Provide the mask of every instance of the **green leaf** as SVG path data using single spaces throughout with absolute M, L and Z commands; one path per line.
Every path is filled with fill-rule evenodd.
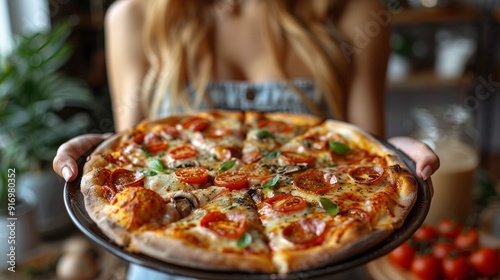
M 335 153 L 339 155 L 343 155 L 351 151 L 351 148 L 350 148 L 346 145 L 343 143 L 335 141 L 328 141 L 330 149 L 334 151 Z
M 235 165 L 236 161 L 237 160 L 232 160 L 224 162 L 220 165 L 219 170 L 223 172 L 228 170 L 232 168 Z
M 150 168 L 156 171 L 162 172 L 164 171 L 164 167 L 162 162 L 157 158 L 151 158 L 148 165 Z
M 264 157 L 264 161 L 269 161 L 277 157 L 281 154 L 281 151 L 279 150 L 275 150 L 277 151 L 274 151 L 268 154 Z
M 274 188 L 274 187 L 278 182 L 280 178 L 279 174 L 278 176 L 277 174 L 276 176 L 264 183 L 263 186 L 265 188 Z
M 322 206 L 325 210 L 327 212 L 331 215 L 337 215 L 339 212 L 339 207 L 336 203 L 325 197 L 321 197 L 320 200 L 320 202 Z
M 237 246 L 239 249 L 243 249 L 246 248 L 252 244 L 253 238 L 251 234 L 247 232 L 246 232 L 242 234 L 237 241 Z
M 147 158 L 153 157 L 152 156 L 152 155 L 148 150 L 148 149 L 147 145 L 141 145 L 141 150 L 143 151 Z
M 139 172 L 147 176 L 153 176 L 157 175 L 157 172 L 156 172 L 152 170 L 142 169 L 143 170 L 139 170 Z
M 259 139 L 263 139 L 267 138 L 274 139 L 274 135 L 270 132 L 268 130 L 262 129 L 257 129 L 255 132 L 255 133 Z

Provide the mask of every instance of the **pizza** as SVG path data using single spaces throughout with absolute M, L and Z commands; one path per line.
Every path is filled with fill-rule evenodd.
M 374 137 L 353 125 L 333 120 L 322 120 L 314 116 L 274 112 L 207 111 L 190 114 L 175 115 L 160 119 L 144 121 L 132 129 L 118 134 L 99 145 L 90 155 L 84 165 L 80 186 L 84 197 L 86 211 L 99 228 L 110 240 L 129 252 L 144 254 L 169 263 L 201 269 L 285 274 L 329 265 L 360 253 L 378 244 L 403 224 L 417 197 L 417 181 L 400 156 Z

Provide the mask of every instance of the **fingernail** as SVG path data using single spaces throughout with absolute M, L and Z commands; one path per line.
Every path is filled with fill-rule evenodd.
M 73 174 L 69 167 L 65 166 L 64 168 L 63 166 L 62 172 L 61 170 L 63 178 L 67 181 L 69 181 L 71 178 Z
M 427 166 L 421 171 L 422 179 L 425 180 L 426 180 L 431 176 L 432 172 L 431 168 L 429 165 Z

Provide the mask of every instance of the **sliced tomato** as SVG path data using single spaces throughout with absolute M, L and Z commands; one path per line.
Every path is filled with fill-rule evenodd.
M 249 177 L 248 173 L 239 171 L 226 171 L 216 176 L 214 180 L 214 184 L 217 186 L 225 187 L 232 190 L 236 189 L 240 189 L 247 188 L 248 186 L 249 181 Z
M 379 166 L 362 166 L 364 167 L 359 167 L 351 170 L 350 172 L 349 170 L 349 176 L 357 182 L 357 183 L 362 184 L 372 184 L 376 182 L 381 179 L 385 172 L 384 168 L 383 168 Z
M 301 245 L 307 247 L 322 244 L 325 238 L 326 228 L 326 224 L 324 221 L 317 219 L 303 218 L 286 226 L 283 230 L 283 237 L 289 241 L 293 243 Z
M 287 193 L 285 194 L 279 194 L 265 200 L 265 204 L 266 203 L 270 204 L 273 210 L 280 212 L 292 212 L 299 211 L 303 209 L 307 206 L 307 202 L 303 198 Z
M 150 133 L 145 134 L 143 141 L 144 144 L 147 145 L 148 152 L 153 153 L 160 151 L 166 150 L 168 146 L 167 142 L 157 133 L 150 132 Z
M 210 154 L 214 155 L 218 160 L 223 161 L 227 161 L 231 159 L 232 157 L 232 153 L 230 149 L 224 146 L 216 146 L 214 147 L 213 147 L 209 150 Z
M 294 179 L 294 185 L 301 189 L 318 194 L 323 194 L 335 188 L 337 183 L 337 177 L 331 173 L 327 173 L 317 170 L 312 169 L 304 172 L 298 175 Z
M 285 164 L 313 164 L 316 159 L 316 158 L 310 155 L 296 153 L 294 152 L 282 151 L 284 152 L 281 152 L 280 156 L 283 160 Z
M 139 186 L 143 185 L 145 177 L 144 174 L 138 172 L 132 171 L 125 169 L 117 169 L 112 172 L 111 177 L 111 183 L 119 190 L 126 188 L 126 187 Z
M 258 122 L 258 127 L 260 128 L 264 128 L 268 130 L 273 133 L 290 133 L 294 131 L 294 126 L 291 125 L 282 121 L 265 119 L 263 119 Z
M 204 118 L 198 117 L 194 117 L 185 121 L 181 124 L 183 128 L 188 129 L 194 131 L 203 131 L 209 127 L 210 123 L 210 121 Z
M 142 144 L 144 142 L 145 134 L 141 132 L 140 132 L 133 134 L 133 139 L 132 139 L 134 143 L 138 144 Z
M 181 168 L 176 170 L 175 173 L 176 176 L 180 181 L 191 184 L 199 184 L 203 183 L 207 181 L 209 175 L 208 170 L 204 167 L 187 167 L 185 168 Z
M 246 228 L 246 219 L 243 214 L 231 213 L 224 213 L 217 211 L 213 212 L 209 212 L 201 219 L 200 224 L 201 226 L 206 228 L 223 237 L 233 239 L 237 239 L 245 232 Z
M 196 148 L 190 145 L 184 145 L 174 148 L 168 152 L 169 156 L 174 160 L 185 159 L 189 158 L 194 157 L 198 154 L 198 152 Z

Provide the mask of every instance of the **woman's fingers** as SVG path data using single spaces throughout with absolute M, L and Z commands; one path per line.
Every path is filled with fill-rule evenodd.
M 416 162 L 416 174 L 424 180 L 429 179 L 432 174 L 439 168 L 440 164 L 439 158 L 429 146 L 422 142 L 408 137 L 395 137 L 387 140 L 396 147 L 406 153 L 410 158 Z
M 62 177 L 68 182 L 73 181 L 76 177 L 78 173 L 78 167 L 76 162 L 83 154 L 96 145 L 100 143 L 112 134 L 87 134 L 76 137 L 68 141 L 59 147 L 56 155 L 53 161 L 53 167 L 54 171 Z

